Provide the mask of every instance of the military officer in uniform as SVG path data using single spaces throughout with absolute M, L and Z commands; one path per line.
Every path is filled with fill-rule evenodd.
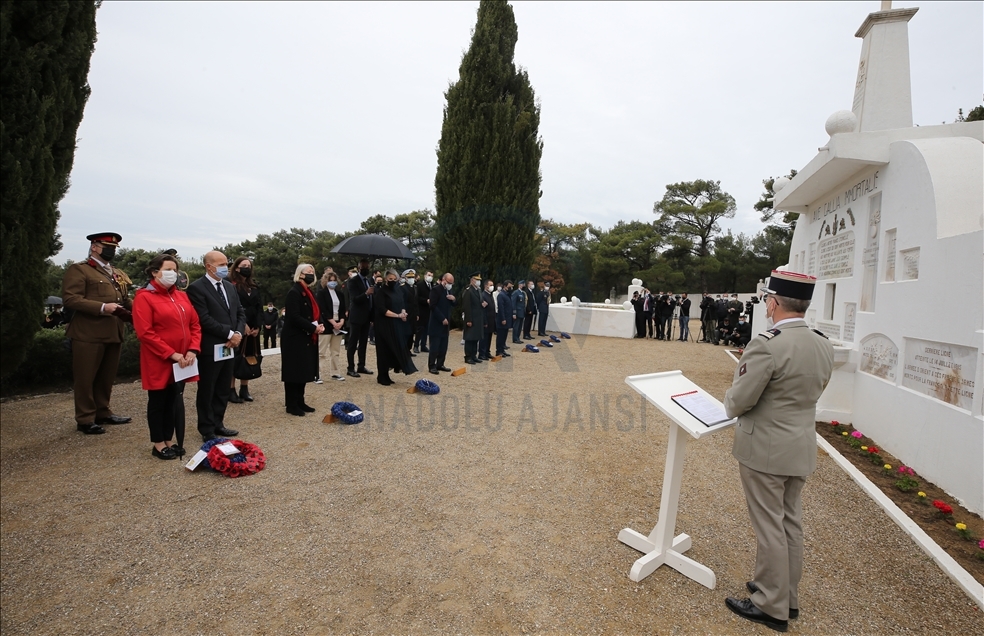
M 773 328 L 751 339 L 745 349 L 724 402 L 727 416 L 739 418 L 733 446 L 752 526 L 758 539 L 754 579 L 745 584 L 752 596 L 746 599 L 726 598 L 726 605 L 733 612 L 744 618 L 782 632 L 786 631 L 789 619 L 799 616 L 798 584 L 802 573 L 803 543 L 801 494 L 807 477 L 815 470 L 817 452 L 815 426 L 816 403 L 831 377 L 833 366 L 833 347 L 824 335 L 809 328 L 803 318 L 811 300 L 816 279 L 802 274 L 773 271 L 766 292 L 766 316 Z
M 470 278 L 470 285 L 462 294 L 463 301 L 464 321 L 463 337 L 465 342 L 464 352 L 465 362 L 469 364 L 478 364 L 478 346 L 484 335 L 484 325 L 485 315 L 484 310 L 486 302 L 483 298 L 480 288 L 481 282 L 481 272 L 474 272 Z
M 124 334 L 124 322 L 131 321 L 131 302 L 128 296 L 128 287 L 133 283 L 123 271 L 113 268 L 111 264 L 121 239 L 120 234 L 105 232 L 86 236 L 91 243 L 87 261 L 70 265 L 64 274 L 62 294 L 64 306 L 75 313 L 66 333 L 72 342 L 73 387 L 77 430 L 87 435 L 101 434 L 106 431 L 100 424 L 124 424 L 131 421 L 130 417 L 115 415 L 110 408 L 111 393 L 118 367 Z

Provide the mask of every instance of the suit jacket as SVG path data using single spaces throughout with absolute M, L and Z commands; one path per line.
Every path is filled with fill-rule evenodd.
M 430 309 L 430 294 L 433 287 L 437 285 L 436 283 L 427 283 L 425 280 L 421 279 L 416 282 L 415 287 L 417 298 L 418 315 L 422 321 L 428 320 Z
M 536 303 L 533 291 L 527 288 L 523 290 L 526 297 L 525 308 L 525 315 L 532 315 L 537 313 Z
M 484 330 L 486 334 L 494 333 L 496 329 L 496 311 L 495 302 L 490 292 L 483 290 L 481 295 L 482 300 L 486 302 L 486 306 L 484 308 Z
M 484 309 L 481 304 L 483 300 L 482 296 L 483 292 L 470 284 L 462 294 L 464 318 L 463 336 L 465 340 L 481 340 L 484 328 Z M 466 323 L 472 323 L 470 327 Z
M 93 260 L 70 265 L 64 275 L 62 293 L 64 307 L 75 312 L 67 330 L 66 335 L 71 339 L 92 343 L 122 343 L 124 335 L 124 321 L 115 316 L 100 314 L 103 304 L 114 303 L 122 305 L 128 310 L 133 306 L 127 295 L 126 286 L 130 280 L 121 272 L 120 280 L 115 280 L 100 266 Z
M 446 290 L 442 284 L 434 284 L 430 293 L 430 313 L 428 330 L 429 334 L 446 334 L 450 327 L 451 312 L 453 307 L 453 302 L 446 298 L 452 293 Z M 448 320 L 448 325 L 443 324 L 443 320 Z
M 514 310 L 518 319 L 523 319 L 526 312 L 526 295 L 523 289 L 517 289 L 512 292 L 512 301 Z
M 320 322 L 326 326 L 326 335 L 330 335 L 332 328 L 329 323 L 334 313 L 335 309 L 329 288 L 323 286 L 318 292 L 316 296 L 321 314 L 320 317 Z M 344 322 L 346 318 L 346 301 L 340 286 L 336 286 L 335 291 L 339 303 L 338 312 L 338 318 Z
M 366 294 L 367 288 L 373 285 L 369 284 L 367 287 L 367 279 L 365 279 L 359 274 L 349 279 L 346 285 L 348 293 L 348 319 L 350 323 L 360 325 L 368 323 L 372 318 L 372 298 Z
M 726 394 L 724 404 L 728 417 L 739 417 L 733 444 L 733 455 L 740 463 L 758 472 L 787 476 L 807 476 L 816 469 L 816 447 L 815 414 L 817 401 L 830 379 L 833 367 L 833 347 L 827 339 L 813 331 L 800 319 L 755 337 L 747 345 L 735 371 L 733 384 Z
M 507 329 L 513 327 L 513 315 L 514 313 L 511 295 L 505 292 L 500 292 L 496 297 L 496 329 Z M 505 325 L 502 324 L 505 320 Z
M 244 333 L 246 324 L 245 311 L 241 304 L 235 286 L 225 279 L 220 281 L 229 304 L 228 308 L 213 282 L 207 276 L 203 276 L 189 285 L 187 293 L 198 315 L 201 328 L 201 358 L 213 358 L 215 345 L 228 342 L 230 331 Z
M 544 314 L 548 313 L 550 301 L 550 291 L 547 289 L 539 289 L 534 293 L 537 310 L 537 313 Z

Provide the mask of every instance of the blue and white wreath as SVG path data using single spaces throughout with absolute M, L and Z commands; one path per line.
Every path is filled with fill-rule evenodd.
M 415 384 L 417 391 L 429 395 L 434 395 L 440 392 L 439 386 L 435 383 L 426 379 L 420 379 Z
M 354 404 L 346 402 L 336 402 L 331 408 L 331 412 L 334 418 L 345 424 L 356 424 L 362 422 L 364 418 L 362 411 Z
M 525 347 L 525 351 L 531 352 L 533 353 L 537 353 L 540 351 L 537 347 L 532 344 L 526 344 Z
M 545 339 L 541 339 L 539 343 L 542 347 L 543 346 L 547 347 L 552 349 L 553 345 L 550 341 Z

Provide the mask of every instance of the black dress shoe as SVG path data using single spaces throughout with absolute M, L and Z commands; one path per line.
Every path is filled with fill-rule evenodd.
M 235 391 L 232 391 L 228 398 L 228 402 L 231 403 L 239 404 L 243 403 L 243 399 L 239 397 Z
M 438 371 L 449 372 L 453 371 L 449 368 L 445 366 L 440 366 L 442 367 L 438 367 Z
M 203 443 L 211 441 L 217 439 L 217 436 L 213 434 L 208 434 L 210 435 L 202 435 Z
M 429 351 L 428 347 L 424 346 L 421 346 L 420 348 L 420 352 L 424 353 L 428 353 Z
M 101 426 L 94 423 L 88 424 L 77 424 L 77 430 L 87 435 L 96 435 L 105 433 L 105 429 Z
M 417 357 L 417 354 L 411 351 L 410 353 L 410 357 Z
M 511 354 L 510 354 L 506 352 L 502 352 L 501 354 L 497 354 L 505 357 L 511 357 Z
M 226 437 L 233 437 L 239 434 L 239 431 L 237 430 L 236 430 L 223 427 L 215 429 L 215 434 L 219 436 Z
M 287 408 L 286 411 L 289 414 L 296 416 L 304 416 L 306 415 L 305 411 L 299 408 Z
M 246 402 L 251 402 L 255 400 L 250 394 L 247 386 L 240 386 L 239 396 L 242 400 Z
M 390 378 L 386 378 L 381 377 L 377 378 L 377 382 L 381 385 L 388 386 L 394 384 L 394 380 L 393 382 Z
M 120 416 L 116 415 L 109 415 L 111 416 L 100 418 L 95 418 L 95 424 L 119 425 L 129 423 L 133 420 L 131 417 Z
M 302 403 L 300 407 L 302 411 L 311 413 L 316 412 L 317 409 L 306 404 Z
M 477 364 L 477 361 L 470 358 L 466 358 L 465 361 L 465 363 L 475 365 L 473 364 Z
M 166 447 L 160 451 L 156 447 L 152 447 L 152 455 L 162 460 L 173 460 L 179 457 L 172 451 L 170 447 Z
M 754 594 L 760 590 L 757 584 L 753 581 L 746 582 L 746 587 L 750 593 Z M 799 615 L 799 611 L 798 608 L 789 608 L 789 619 L 797 619 Z
M 168 447 L 178 457 L 183 457 L 186 453 L 184 448 L 175 444 Z
M 359 368 L 357 369 L 358 373 L 366 375 L 373 375 L 374 372 L 363 367 L 364 368 Z
M 788 621 L 776 619 L 763 612 L 754 605 L 750 599 L 738 599 L 729 597 L 725 599 L 727 607 L 734 613 L 750 621 L 764 625 L 776 631 L 782 632 L 786 632 L 788 628 Z
M 347 375 L 351 377 L 358 378 L 360 377 L 360 374 L 354 371 L 350 370 L 348 372 L 347 370 Z
M 439 374 L 439 370 L 436 368 L 433 367 L 429 369 L 429 372 L 432 374 L 438 375 Z

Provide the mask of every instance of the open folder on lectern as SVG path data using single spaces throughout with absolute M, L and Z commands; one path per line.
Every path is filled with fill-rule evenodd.
M 689 392 L 671 396 L 672 400 L 705 425 L 709 427 L 730 420 L 722 406 L 716 403 L 700 392 L 695 390 Z

